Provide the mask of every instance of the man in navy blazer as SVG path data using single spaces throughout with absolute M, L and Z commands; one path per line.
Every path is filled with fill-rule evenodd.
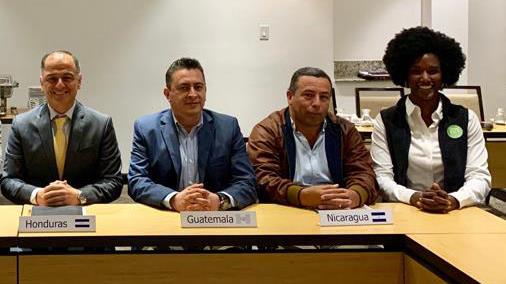
M 166 72 L 166 86 L 163 92 L 171 107 L 171 109 L 142 117 L 135 122 L 130 167 L 128 175 L 129 185 L 129 194 L 135 201 L 156 207 L 165 208 L 177 211 L 205 211 L 226 210 L 232 208 L 240 209 L 257 201 L 255 176 L 247 155 L 243 138 L 237 120 L 233 117 L 203 109 L 206 97 L 206 86 L 203 68 L 197 60 L 189 58 L 182 58 L 173 62 Z
M 42 59 L 40 82 L 48 103 L 16 117 L 13 122 L 6 150 L 4 168 L 1 181 L 1 191 L 7 198 L 16 203 L 29 203 L 49 206 L 80 205 L 95 203 L 110 202 L 118 198 L 122 191 L 121 159 L 111 117 L 100 113 L 83 105 L 75 99 L 81 84 L 81 74 L 77 58 L 68 51 L 57 51 L 46 54 Z M 58 131 L 60 131 L 63 144 L 57 144 Z M 58 120 L 63 123 L 59 129 Z

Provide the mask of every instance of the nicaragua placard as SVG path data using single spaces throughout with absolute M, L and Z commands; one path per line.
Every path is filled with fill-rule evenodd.
M 320 218 L 320 226 L 342 226 L 365 225 L 372 225 L 393 224 L 393 218 L 391 210 L 387 209 L 353 209 L 351 210 L 320 210 L 318 211 Z

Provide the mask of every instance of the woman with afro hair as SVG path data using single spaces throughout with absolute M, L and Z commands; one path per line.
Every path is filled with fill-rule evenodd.
M 459 44 L 454 39 L 425 27 L 416 27 L 402 30 L 388 43 L 383 60 L 393 82 L 397 85 L 410 89 L 409 94 L 399 100 L 396 105 L 381 111 L 376 119 L 372 136 L 371 154 L 378 183 L 385 199 L 407 203 L 426 211 L 442 213 L 467 206 L 483 203 L 490 189 L 491 179 L 487 163 L 487 153 L 479 119 L 475 113 L 459 105 L 452 104 L 450 100 L 440 92 L 446 86 L 455 85 L 465 65 L 465 57 Z

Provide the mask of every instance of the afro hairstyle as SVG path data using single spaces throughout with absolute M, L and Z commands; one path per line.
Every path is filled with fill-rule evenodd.
M 414 28 L 404 29 L 393 38 L 388 44 L 383 57 L 383 61 L 390 76 L 394 84 L 401 86 L 407 87 L 407 81 L 409 70 L 416 61 L 425 54 L 431 53 L 437 56 L 440 62 L 443 86 L 449 86 L 454 84 L 458 81 L 460 74 L 464 68 L 466 58 L 462 51 L 460 44 L 453 39 L 440 32 L 438 32 L 426 27 L 412 27 Z

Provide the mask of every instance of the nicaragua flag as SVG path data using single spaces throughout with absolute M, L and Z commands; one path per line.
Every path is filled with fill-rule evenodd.
M 372 221 L 375 223 L 386 223 L 386 213 L 384 212 L 371 212 L 372 217 Z

